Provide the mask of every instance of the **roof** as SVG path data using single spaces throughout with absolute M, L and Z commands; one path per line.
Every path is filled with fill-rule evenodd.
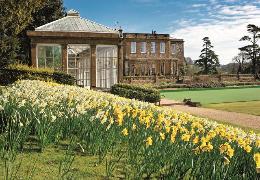
M 78 12 L 74 10 L 70 10 L 67 12 L 67 16 L 52 22 L 39 27 L 34 30 L 37 31 L 44 31 L 63 32 L 86 32 L 105 33 L 119 33 L 118 30 L 114 29 L 108 27 L 90 20 L 82 18 Z

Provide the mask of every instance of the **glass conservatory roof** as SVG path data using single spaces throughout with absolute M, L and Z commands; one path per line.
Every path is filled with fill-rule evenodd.
M 44 31 L 63 32 L 85 32 L 104 33 L 118 33 L 118 30 L 110 28 L 101 24 L 99 24 L 97 23 L 81 17 L 80 16 L 79 12 L 78 12 L 74 10 L 70 10 L 67 12 L 67 16 L 60 19 L 44 25 L 39 27 L 34 30 L 37 31 Z

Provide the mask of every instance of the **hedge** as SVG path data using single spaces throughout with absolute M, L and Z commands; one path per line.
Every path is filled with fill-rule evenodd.
M 159 89 L 176 88 L 187 88 L 191 89 L 204 88 L 217 88 L 239 86 L 243 87 L 246 86 L 250 87 L 251 86 L 259 86 L 260 84 L 259 80 L 254 82 L 210 82 L 198 83 L 184 84 L 180 84 L 174 83 L 164 84 L 154 85 L 153 88 Z
M 159 91 L 155 89 L 137 85 L 123 84 L 117 84 L 111 87 L 111 93 L 117 95 L 131 99 L 136 99 L 142 101 L 153 103 L 155 103 L 160 102 L 161 98 L 160 93 Z
M 5 68 L 0 69 L 0 85 L 5 86 L 13 83 L 18 80 L 25 79 L 34 80 L 51 81 L 62 84 L 74 85 L 75 83 L 75 78 L 63 72 L 57 72 L 51 69 L 45 68 L 35 68 L 24 65 L 16 64 L 18 65 L 11 65 Z

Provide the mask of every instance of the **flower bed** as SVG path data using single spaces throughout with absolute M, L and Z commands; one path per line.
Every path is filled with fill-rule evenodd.
M 105 93 L 92 91 L 77 87 L 37 81 L 30 81 L 26 80 L 18 82 L 4 90 L 0 98 L 0 108 L 3 126 L 0 145 L 2 151 L 21 149 L 27 138 L 32 134 L 38 138 L 40 147 L 44 150 L 47 145 L 66 139 L 72 139 L 80 144 L 81 150 L 99 156 L 100 162 L 105 160 L 107 167 L 107 176 L 112 175 L 117 166 L 121 166 L 126 178 L 166 178 L 181 179 L 185 178 L 206 179 L 239 179 L 243 177 L 247 179 L 257 179 L 257 169 L 260 165 L 260 137 L 253 132 L 247 133 L 239 129 L 209 121 L 183 113 L 178 113 L 170 109 L 157 107 L 152 104 L 127 99 Z M 8 138 L 8 134 L 12 134 L 12 138 Z

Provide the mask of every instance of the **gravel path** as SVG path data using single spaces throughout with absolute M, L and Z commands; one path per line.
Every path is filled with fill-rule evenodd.
M 186 106 L 181 103 L 174 101 L 165 99 L 161 99 L 161 106 L 167 106 L 172 107 L 177 110 L 180 111 L 189 113 L 193 115 L 203 117 L 214 120 L 228 123 L 236 125 L 243 127 L 255 129 L 260 130 L 260 116 L 256 116 L 247 114 L 232 112 L 230 112 L 218 110 L 206 108 L 196 107 L 192 107 Z

